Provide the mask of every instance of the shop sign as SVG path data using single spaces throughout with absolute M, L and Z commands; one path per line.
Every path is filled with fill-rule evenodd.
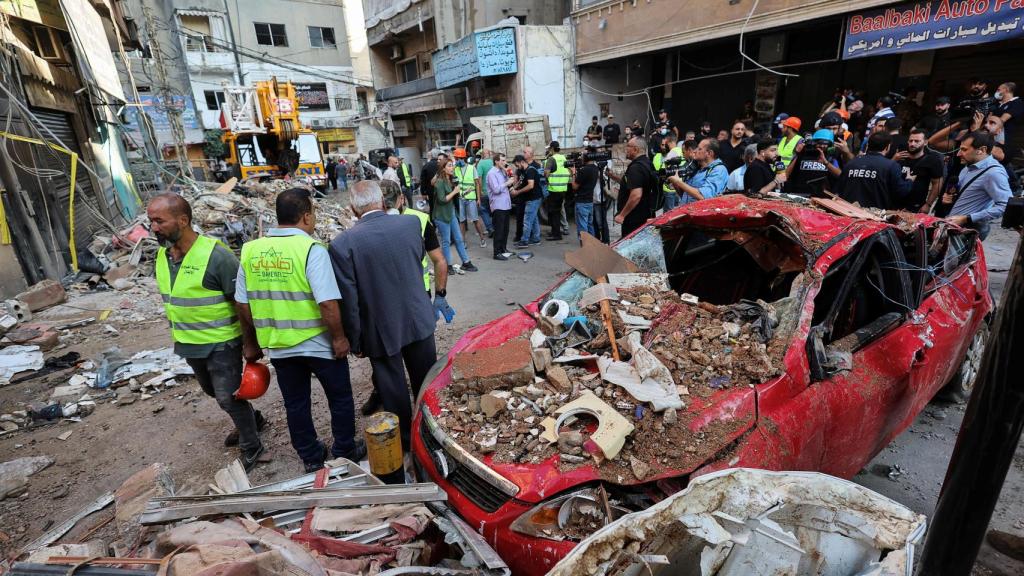
M 517 58 L 515 36 L 515 28 L 507 27 L 478 32 L 468 36 L 432 54 L 432 64 L 437 88 L 449 87 L 474 78 L 517 73 Z
M 316 131 L 318 138 L 321 142 L 338 142 L 355 140 L 355 130 L 351 128 L 330 128 L 332 129 L 318 130 Z
M 165 105 L 165 101 L 162 97 L 147 95 L 139 95 L 141 107 L 131 106 L 126 109 L 130 124 L 138 125 L 137 114 L 141 111 L 148 115 L 156 132 L 172 132 L 171 121 L 167 112 L 168 107 L 172 106 L 180 112 L 183 128 L 188 129 L 200 129 L 195 110 L 191 97 L 181 96 L 172 96 L 169 105 Z
M 1024 36 L 1024 0 L 934 0 L 908 3 L 853 14 L 846 19 L 843 59 L 929 50 L 1005 40 Z
M 296 95 L 299 105 L 299 110 L 330 110 L 329 96 L 326 83 L 294 83 Z

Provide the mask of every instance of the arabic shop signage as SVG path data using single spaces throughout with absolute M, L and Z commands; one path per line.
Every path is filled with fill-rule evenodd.
M 517 73 L 517 58 L 514 28 L 508 27 L 473 33 L 431 55 L 437 88 L 445 88 L 478 77 Z
M 848 59 L 984 43 L 1020 37 L 1024 36 L 1024 0 L 934 0 L 901 4 L 897 6 L 854 14 L 847 18 L 843 58 Z

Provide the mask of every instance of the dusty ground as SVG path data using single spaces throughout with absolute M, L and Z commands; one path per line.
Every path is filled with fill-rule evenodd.
M 238 455 L 221 444 L 231 423 L 191 379 L 152 398 L 121 407 L 103 399 L 94 413 L 78 423 L 64 421 L 0 436 L 0 462 L 21 456 L 49 455 L 56 463 L 31 478 L 25 495 L 0 502 L 0 555 L 15 551 L 105 492 L 116 489 L 125 478 L 153 461 L 167 463 L 179 489 L 199 489 L 212 480 L 213 473 Z M 510 302 L 528 302 L 554 283 L 566 268 L 561 255 L 573 246 L 568 242 L 538 246 L 530 262 L 491 260 L 489 251 L 470 240 L 466 246 L 481 272 L 451 278 L 448 299 L 457 312 L 452 325 L 438 325 L 438 351 L 444 353 L 468 329 L 514 310 Z M 932 403 L 913 425 L 875 458 L 854 480 L 924 514 L 931 514 L 963 414 L 962 407 Z M 49 318 L 73 318 L 95 314 L 94 310 L 115 309 L 109 320 L 72 330 L 59 354 L 73 350 L 93 359 L 113 345 L 128 353 L 171 345 L 155 290 L 131 292 L 104 292 L 82 295 L 68 305 L 46 312 Z M 301 475 L 301 466 L 289 443 L 280 395 L 274 385 L 268 394 L 255 403 L 271 420 L 263 435 L 272 461 L 258 466 L 250 476 L 255 484 Z M 1018 496 L 1024 483 L 1024 450 L 1019 450 L 991 526 L 1024 535 L 1024 504 Z M 0 414 L 22 409 L 26 403 L 47 398 L 53 386 L 65 383 L 71 371 L 0 388 Z M 993 289 L 998 298 L 1016 240 L 1013 235 L 997 229 L 986 243 Z M 1024 566 L 986 547 L 979 559 L 977 574 L 1022 574 Z M 351 359 L 350 370 L 357 408 L 370 392 L 368 361 Z M 110 508 L 83 521 L 64 541 L 73 541 L 110 516 Z M 329 422 L 321 393 L 316 395 L 315 416 L 322 437 L 329 437 Z M 888 476 L 891 465 L 898 465 L 904 472 L 892 480 Z M 64 442 L 56 436 L 70 430 L 73 434 Z M 109 324 L 118 331 L 114 335 L 104 326 Z

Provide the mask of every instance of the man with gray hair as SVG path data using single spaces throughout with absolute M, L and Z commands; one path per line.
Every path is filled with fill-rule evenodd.
M 433 306 L 427 292 L 423 288 L 423 271 L 424 243 L 418 218 L 405 215 L 392 215 L 385 212 L 381 188 L 376 181 L 364 181 L 352 186 L 351 205 L 359 221 L 351 229 L 341 233 L 330 243 L 329 252 L 342 297 L 342 320 L 353 354 L 370 359 L 373 372 L 372 379 L 383 409 L 398 416 L 403 448 L 408 451 L 412 410 L 412 405 L 404 374 L 408 372 L 413 396 L 417 395 L 427 373 L 436 360 L 434 333 L 436 310 L 450 311 L 443 286 L 437 286 Z

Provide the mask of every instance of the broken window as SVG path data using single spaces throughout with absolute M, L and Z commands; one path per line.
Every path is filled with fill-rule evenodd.
M 284 24 L 260 23 L 254 23 L 254 27 L 258 44 L 261 45 L 287 47 L 288 43 Z
M 942 286 L 944 280 L 951 278 L 959 273 L 974 260 L 975 255 L 976 233 L 971 230 L 953 228 L 943 221 L 938 221 L 928 228 L 926 235 L 926 253 L 927 263 L 925 292 L 930 293 Z
M 308 26 L 308 35 L 311 47 L 318 48 L 336 48 L 337 44 L 335 38 L 334 28 L 326 27 Z
M 225 95 L 223 91 L 206 90 L 204 93 L 207 109 L 213 111 L 220 110 L 225 101 Z
M 211 17 L 207 15 L 179 14 L 179 20 L 185 40 L 185 46 L 187 51 L 192 52 L 217 52 L 218 48 L 216 44 L 215 39 L 218 35 L 214 33 L 214 25 L 211 21 Z
M 665 228 L 664 250 L 671 287 L 677 292 L 693 294 L 702 300 L 720 305 L 731 304 L 744 300 L 776 301 L 789 295 L 793 280 L 806 268 L 806 260 L 799 245 L 777 226 L 724 231 L 689 227 Z

